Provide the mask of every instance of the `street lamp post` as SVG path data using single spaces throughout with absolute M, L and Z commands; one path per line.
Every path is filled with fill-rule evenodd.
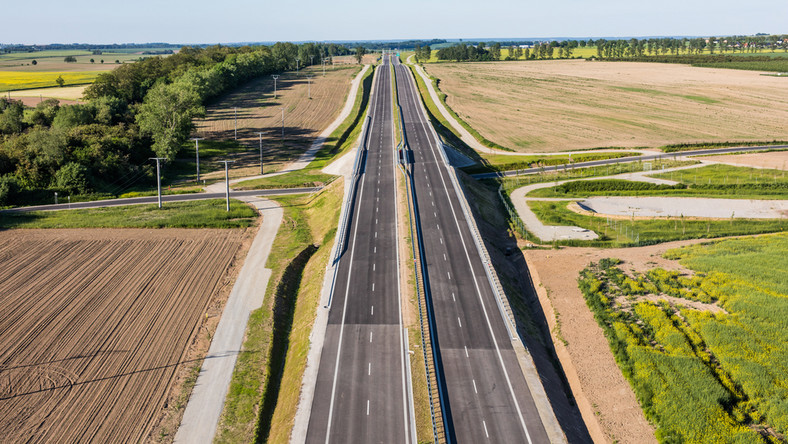
M 276 82 L 279 77 L 279 75 L 272 75 L 272 77 L 274 80 L 274 98 L 275 100 L 277 96 L 276 91 Z
M 199 155 L 199 141 L 204 139 L 202 138 L 193 138 L 190 140 L 194 140 L 196 145 L 195 144 L 196 150 L 196 180 L 199 184 L 200 178 Z
M 258 132 L 255 134 L 258 134 L 259 138 L 259 142 L 260 162 L 260 175 L 264 174 L 263 153 L 262 135 L 265 133 L 261 132 Z
M 230 211 L 229 194 L 229 182 L 228 165 L 229 163 L 233 163 L 236 161 L 231 161 L 225 160 L 219 162 L 224 163 L 225 167 L 225 171 L 226 193 L 226 211 L 228 212 Z
M 161 187 L 160 163 L 161 160 L 165 160 L 165 158 L 162 158 L 157 157 L 153 158 L 149 158 L 149 160 L 155 160 L 156 162 L 157 180 L 157 188 L 158 204 L 158 208 L 162 208 Z

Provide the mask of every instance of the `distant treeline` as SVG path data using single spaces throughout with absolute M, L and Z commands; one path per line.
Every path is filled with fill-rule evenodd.
M 169 48 L 176 49 L 180 46 L 171 44 L 158 42 L 160 43 L 138 43 L 116 44 L 58 44 L 36 45 L 7 45 L 0 47 L 0 53 L 23 52 L 34 52 L 52 50 L 88 50 L 86 51 L 102 50 L 110 52 L 113 50 L 143 49 L 154 48 Z
M 302 65 L 319 64 L 322 57 L 350 54 L 349 48 L 337 45 L 277 43 L 272 46 L 250 47 L 213 46 L 206 48 L 185 47 L 170 57 L 153 57 L 131 64 L 123 64 L 111 72 L 103 73 L 84 92 L 85 104 L 62 106 L 54 99 L 43 101 L 33 109 L 27 109 L 18 101 L 0 98 L 0 205 L 18 205 L 34 202 L 56 190 L 70 195 L 97 192 L 116 195 L 152 181 L 154 177 L 150 170 L 150 157 L 174 158 L 193 129 L 192 118 L 204 115 L 204 105 L 210 100 L 256 77 L 295 68 L 297 58 Z
M 409 50 L 418 46 L 433 45 L 447 43 L 447 41 L 442 39 L 433 39 L 431 40 L 413 40 L 403 41 L 381 42 L 357 42 L 352 44 L 348 44 L 348 46 L 362 46 L 368 49 L 375 50 L 380 50 L 385 49 L 389 50 L 398 49 Z

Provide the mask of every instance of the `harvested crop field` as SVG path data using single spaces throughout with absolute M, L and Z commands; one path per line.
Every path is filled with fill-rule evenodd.
M 429 64 L 426 68 L 429 74 L 438 78 L 441 91 L 447 94 L 447 103 L 456 113 L 484 137 L 505 147 L 524 152 L 550 152 L 602 147 L 654 147 L 668 144 L 705 142 L 783 140 L 788 122 L 788 90 L 783 79 L 750 71 L 704 68 L 674 64 L 556 60 L 557 61 Z
M 0 346 L 0 432 L 6 442 L 137 442 L 154 440 L 150 435 L 168 409 L 184 367 L 192 367 L 200 360 L 187 355 L 209 307 L 228 284 L 227 274 L 244 238 L 243 230 L 11 230 L 0 232 L 0 328 L 3 334 Z
M 206 118 L 196 121 L 198 136 L 214 140 L 233 140 L 235 125 L 235 109 L 237 106 L 237 121 L 238 141 L 250 147 L 249 162 L 259 162 L 259 137 L 255 132 L 263 132 L 263 144 L 267 166 L 274 162 L 284 162 L 297 157 L 309 148 L 316 137 L 339 115 L 350 89 L 351 81 L 361 68 L 357 66 L 327 68 L 325 77 L 319 68 L 302 69 L 299 73 L 288 72 L 281 75 L 276 82 L 277 97 L 273 97 L 274 80 L 269 76 L 264 76 L 226 95 L 206 109 Z M 284 144 L 282 140 L 282 111 L 284 107 Z M 310 100 L 307 75 L 312 75 Z

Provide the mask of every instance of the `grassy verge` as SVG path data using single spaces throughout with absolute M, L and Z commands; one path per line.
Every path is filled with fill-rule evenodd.
M 439 99 L 452 117 L 476 139 L 480 143 L 486 147 L 506 151 L 513 151 L 513 150 L 500 145 L 485 138 L 469 124 L 461 118 L 457 114 L 446 102 L 447 95 L 439 89 L 439 79 L 436 78 L 428 74 L 428 77 L 432 83 L 432 85 Z M 416 77 L 420 77 L 417 73 Z
M 637 156 L 641 153 L 623 151 L 625 152 L 583 153 L 577 153 L 573 155 L 554 155 L 550 156 L 528 155 L 515 156 L 509 155 L 481 154 L 483 163 L 462 168 L 463 171 L 469 174 L 475 174 L 502 171 L 508 171 L 538 167 L 540 166 L 569 165 L 573 163 Z
M 402 141 L 402 134 L 400 130 L 401 126 L 401 122 L 398 104 L 399 104 L 398 92 L 395 73 L 394 65 L 391 65 L 391 75 L 393 98 L 392 109 L 394 124 L 395 142 L 395 146 L 399 146 Z
M 738 142 L 713 142 L 691 143 L 672 144 L 659 147 L 662 151 L 667 153 L 709 149 L 714 148 L 739 147 L 758 146 L 787 145 L 788 141 L 783 141 L 774 140 L 770 141 L 760 141 Z
M 478 153 L 463 142 L 459 134 L 448 122 L 443 115 L 438 109 L 431 96 L 423 80 L 413 65 L 407 65 L 411 70 L 416 82 L 422 101 L 424 104 L 431 123 L 437 132 L 446 142 L 465 155 L 480 163 L 482 159 Z
M 287 173 L 280 175 L 247 181 L 243 181 L 237 184 L 236 189 L 259 189 L 282 188 L 309 186 L 316 186 L 328 183 L 336 177 L 320 172 L 324 167 L 353 147 L 359 136 L 363 125 L 370 98 L 374 67 L 367 71 L 359 85 L 359 92 L 356 97 L 351 113 L 347 117 L 327 139 L 313 161 L 304 169 Z
M 25 212 L 8 212 L 0 213 L 0 225 L 3 229 L 20 228 L 233 228 L 248 227 L 252 225 L 257 215 L 254 209 L 237 200 L 231 200 L 230 211 L 226 212 L 224 200 L 216 199 L 202 201 L 165 203 L 160 210 L 156 204 L 136 205 L 89 209 Z
M 401 307 L 404 311 L 412 313 L 412 317 L 403 316 L 403 320 L 408 331 L 409 350 L 415 350 L 410 356 L 410 366 L 416 426 L 417 439 L 419 443 L 430 443 L 434 441 L 426 371 L 419 316 L 419 297 L 414 268 L 413 243 L 410 229 L 411 223 L 408 200 L 407 183 L 401 173 L 397 170 L 396 175 L 398 203 L 398 210 L 400 233 L 400 259 L 401 275 L 400 279 L 404 281 L 402 298 L 406 307 Z
M 746 219 L 700 220 L 681 217 L 643 220 L 625 220 L 609 219 L 603 216 L 595 217 L 575 213 L 567 208 L 567 202 L 531 201 L 528 204 L 537 217 L 546 225 L 578 226 L 596 232 L 601 238 L 595 241 L 561 240 L 555 242 L 560 245 L 608 247 L 621 247 L 647 245 L 678 240 L 712 238 L 780 232 L 788 228 L 788 225 L 784 219 L 770 220 Z
M 219 442 L 287 442 L 298 401 L 300 386 L 309 346 L 309 336 L 322 286 L 325 269 L 333 243 L 342 195 L 342 186 L 338 181 L 315 196 L 286 196 L 275 199 L 284 207 L 284 218 L 275 240 L 266 266 L 273 270 L 265 293 L 263 306 L 251 314 L 242 351 L 238 358 L 215 440 Z
M 644 273 L 624 273 L 617 259 L 604 259 L 581 272 L 579 286 L 598 323 L 603 330 L 622 373 L 629 381 L 647 418 L 656 425 L 656 438 L 662 442 L 784 442 L 788 427 L 788 406 L 784 404 L 788 391 L 784 382 L 788 374 L 784 362 L 788 340 L 784 323 L 788 302 L 788 285 L 783 277 L 787 271 L 783 254 L 788 246 L 788 234 L 727 240 L 669 251 L 667 256 L 696 271 L 692 277 L 656 268 Z
M 502 185 L 505 191 L 510 192 L 519 187 L 531 184 L 601 176 L 606 176 L 618 174 L 644 171 L 646 166 L 643 162 L 637 161 L 636 162 L 616 164 L 596 167 L 573 169 L 567 169 L 559 171 L 541 172 L 541 173 L 519 176 L 496 179 L 487 179 L 481 181 L 483 182 Z M 648 163 L 653 171 L 670 168 L 693 165 L 700 162 L 694 161 L 677 161 L 665 159 L 660 159 Z

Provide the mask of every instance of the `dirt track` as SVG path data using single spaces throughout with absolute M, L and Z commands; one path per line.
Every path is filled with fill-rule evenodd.
M 138 442 L 146 439 L 167 403 L 167 399 L 178 369 L 189 364 L 184 358 L 206 309 L 222 283 L 222 279 L 242 243 L 242 230 L 13 230 L 0 233 L 0 330 L 3 334 L 0 346 L 0 429 L 4 441 L 21 442 Z

